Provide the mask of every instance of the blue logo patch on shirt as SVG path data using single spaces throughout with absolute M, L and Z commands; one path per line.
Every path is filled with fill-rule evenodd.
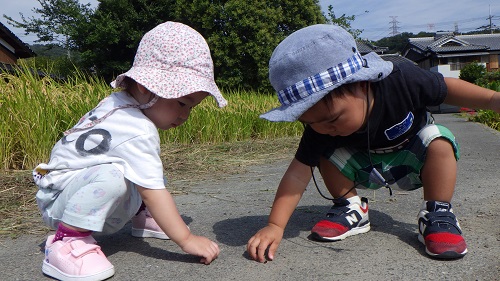
M 414 120 L 414 116 L 412 112 L 410 112 L 404 120 L 397 124 L 396 124 L 388 129 L 385 130 L 385 134 L 388 139 L 389 140 L 393 140 L 399 137 L 405 133 L 410 129 L 412 125 Z

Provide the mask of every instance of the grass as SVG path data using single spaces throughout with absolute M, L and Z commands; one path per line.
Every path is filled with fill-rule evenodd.
M 19 170 L 31 169 L 40 163 L 47 161 L 54 144 L 62 137 L 62 133 L 73 126 L 87 112 L 97 105 L 97 103 L 114 90 L 102 80 L 80 76 L 73 77 L 61 83 L 49 77 L 41 78 L 22 68 L 14 75 L 0 72 L 0 169 Z M 199 105 L 194 108 L 188 122 L 174 130 L 160 131 L 161 143 L 199 144 L 206 143 L 214 144 L 254 139 L 270 139 L 282 137 L 299 136 L 303 130 L 299 123 L 275 123 L 260 119 L 258 115 L 278 105 L 275 95 L 252 93 L 234 90 L 223 92 L 229 104 L 222 109 L 218 108 L 212 98 L 207 98 Z

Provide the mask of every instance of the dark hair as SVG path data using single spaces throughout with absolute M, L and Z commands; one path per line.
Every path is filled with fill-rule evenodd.
M 330 110 L 333 103 L 333 101 L 334 97 L 338 97 L 342 98 L 346 96 L 347 95 L 352 94 L 356 87 L 358 83 L 359 82 L 356 82 L 352 83 L 344 84 L 334 89 L 327 94 L 321 101 L 326 103 L 327 106 Z

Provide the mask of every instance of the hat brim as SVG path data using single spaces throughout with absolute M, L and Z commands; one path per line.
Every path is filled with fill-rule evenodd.
M 392 72 L 393 65 L 392 62 L 386 61 L 376 54 L 372 52 L 362 57 L 366 62 L 366 66 L 340 82 L 315 93 L 301 100 L 288 105 L 283 105 L 277 108 L 275 108 L 261 115 L 259 117 L 274 122 L 294 122 L 307 110 L 318 102 L 331 91 L 345 84 L 363 81 L 369 81 L 373 82 L 382 80 L 389 74 Z
M 119 75 L 110 85 L 114 88 L 123 87 L 122 83 L 125 77 L 128 77 L 147 88 L 151 92 L 163 98 L 170 99 L 179 98 L 195 92 L 208 92 L 215 100 L 220 108 L 227 105 L 227 101 L 222 95 L 219 89 L 215 83 L 211 78 L 199 75 L 199 74 L 186 68 L 180 69 L 170 69 L 166 70 L 162 69 L 154 69 L 150 67 L 143 67 L 133 66 L 131 69 L 124 73 Z

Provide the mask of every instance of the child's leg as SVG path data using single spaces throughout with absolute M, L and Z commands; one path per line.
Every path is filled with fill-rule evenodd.
M 437 138 L 430 143 L 427 150 L 425 163 L 421 171 L 421 176 L 424 192 L 424 200 L 429 201 L 433 200 L 434 201 L 451 202 L 456 182 L 457 172 L 457 162 L 454 150 L 450 142 L 443 138 Z
M 48 220 L 52 225 L 57 225 L 60 221 L 68 227 L 76 230 L 85 231 L 87 230 L 108 233 L 112 233 L 117 231 L 123 227 L 137 211 L 140 205 L 140 197 L 135 189 L 131 187 L 129 182 L 124 178 L 122 173 L 112 164 L 105 164 L 92 167 L 84 170 L 77 175 L 72 180 L 65 188 L 51 206 L 45 210 L 44 219 Z
M 357 192 L 355 188 L 351 188 L 354 186 L 354 182 L 341 173 L 339 169 L 328 160 L 322 157 L 320 161 L 320 171 L 324 182 L 326 186 L 333 198 L 338 198 L 343 197 L 347 199 L 354 196 L 357 196 Z
M 449 141 L 443 138 L 437 138 L 430 143 L 427 150 L 425 163 L 422 169 L 421 174 L 424 190 L 424 202 L 418 215 L 419 225 L 419 239 L 426 247 L 426 252 L 431 256 L 438 258 L 459 258 L 464 256 L 467 252 L 467 246 L 462 236 L 462 232 L 458 222 L 454 214 L 450 203 L 452 198 L 455 186 L 457 173 L 457 164 L 453 147 Z
M 133 190 L 126 185 L 130 183 L 125 180 L 122 173 L 112 164 L 88 168 L 77 174 L 58 196 L 56 200 L 44 210 L 44 220 L 52 224 L 58 223 L 57 234 L 48 236 L 45 248 L 45 259 L 41 268 L 45 274 L 63 280 L 70 278 L 75 280 L 106 279 L 114 274 L 114 268 L 103 253 L 91 235 L 91 231 L 97 231 L 108 230 L 112 232 L 121 228 L 139 208 L 140 200 L 132 205 Z
M 147 208 L 144 203 L 143 203 L 134 217 L 131 219 L 132 223 L 132 227 L 131 232 L 132 236 L 142 238 L 156 238 L 166 240 L 171 239 L 163 232 L 154 219 Z

